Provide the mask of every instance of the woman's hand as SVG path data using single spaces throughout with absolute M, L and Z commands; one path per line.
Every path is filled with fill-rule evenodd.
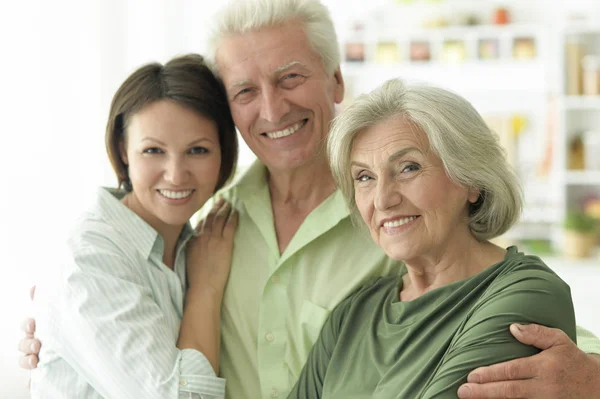
M 190 290 L 198 290 L 202 292 L 222 296 L 229 274 L 231 263 L 234 233 L 237 226 L 238 217 L 237 213 L 230 204 L 219 198 L 206 218 L 196 226 L 196 236 L 190 240 L 187 246 L 187 279 Z

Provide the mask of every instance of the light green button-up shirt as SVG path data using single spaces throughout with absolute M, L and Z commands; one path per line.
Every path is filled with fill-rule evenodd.
M 349 212 L 341 193 L 337 191 L 328 198 L 306 218 L 283 254 L 279 253 L 265 168 L 258 160 L 232 188 L 223 192 L 223 197 L 234 203 L 239 212 L 239 223 L 235 238 L 231 274 L 225 294 L 222 313 L 221 373 L 227 379 L 226 398 L 285 398 L 298 378 L 309 352 L 330 312 L 343 299 L 373 276 L 396 274 L 400 264 L 389 259 L 372 241 L 368 233 L 354 227 L 350 221 Z
M 336 305 L 364 284 L 370 277 L 397 274 L 402 264 L 390 260 L 373 242 L 368 233 L 352 225 L 347 207 L 341 193 L 337 191 L 328 198 L 306 218 L 283 254 L 279 252 L 265 167 L 257 160 L 235 185 L 221 193 L 223 197 L 234 204 L 239 213 L 239 223 L 235 238 L 231 273 L 225 294 L 222 312 L 221 374 L 227 379 L 226 399 L 286 398 L 299 377 L 310 350 L 327 318 Z M 579 347 L 589 353 L 600 353 L 600 341 L 589 332 L 577 328 Z

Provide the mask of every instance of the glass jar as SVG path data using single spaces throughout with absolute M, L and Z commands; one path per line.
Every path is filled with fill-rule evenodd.
M 600 95 L 600 55 L 587 55 L 582 58 L 583 76 L 583 94 L 588 95 Z

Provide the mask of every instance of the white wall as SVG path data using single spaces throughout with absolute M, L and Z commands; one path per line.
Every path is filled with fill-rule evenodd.
M 29 286 L 43 278 L 45 273 L 52 273 L 53 244 L 66 234 L 68 227 L 97 185 L 114 185 L 114 177 L 105 156 L 103 140 L 105 121 L 111 96 L 123 79 L 142 63 L 155 60 L 164 61 L 178 53 L 206 51 L 205 39 L 209 21 L 221 2 L 212 0 L 87 0 L 32 0 L 25 2 L 2 2 L 0 6 L 0 93 L 1 97 L 0 143 L 5 143 L 0 158 L 3 189 L 0 198 L 0 263 L 3 273 L 0 283 L 0 398 L 25 398 L 27 374 L 15 367 L 18 357 L 16 345 L 21 335 L 18 329 L 19 322 L 28 313 L 29 303 L 27 296 Z M 384 0 L 347 0 L 343 1 L 327 0 L 326 4 L 332 9 L 336 23 L 343 26 L 357 15 L 366 15 L 379 6 L 392 3 Z M 516 7 L 517 13 L 535 11 L 534 15 L 546 15 L 548 1 L 541 0 L 523 1 L 504 1 Z M 478 0 L 447 0 L 463 7 L 483 3 Z M 245 149 L 241 157 L 248 163 L 252 155 Z M 589 8 L 594 0 L 579 2 Z

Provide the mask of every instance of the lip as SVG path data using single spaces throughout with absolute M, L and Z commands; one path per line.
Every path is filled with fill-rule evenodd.
M 160 189 L 156 189 L 156 192 L 159 198 L 163 201 L 170 205 L 183 205 L 187 203 L 191 200 L 194 195 L 196 190 L 194 189 L 179 189 L 177 190 L 162 188 Z M 192 191 L 192 193 L 191 194 L 184 198 L 178 199 L 169 198 L 161 194 L 159 190 L 171 191 L 176 192 Z
M 420 219 L 421 215 L 398 215 L 390 218 L 386 218 L 380 221 L 378 225 L 380 230 L 382 230 L 387 234 L 391 235 L 399 233 L 411 228 L 416 222 Z M 416 218 L 404 224 L 399 226 L 385 227 L 384 223 L 396 221 L 410 217 L 414 217 Z
M 302 118 L 295 122 L 289 124 L 281 128 L 275 129 L 271 129 L 268 131 L 263 131 L 260 135 L 266 139 L 270 141 L 279 141 L 291 138 L 295 136 L 305 128 L 308 123 L 309 119 L 307 118 Z M 290 135 L 277 138 L 272 138 L 268 137 L 267 133 L 279 132 L 292 127 L 300 123 L 303 125 L 300 128 Z

